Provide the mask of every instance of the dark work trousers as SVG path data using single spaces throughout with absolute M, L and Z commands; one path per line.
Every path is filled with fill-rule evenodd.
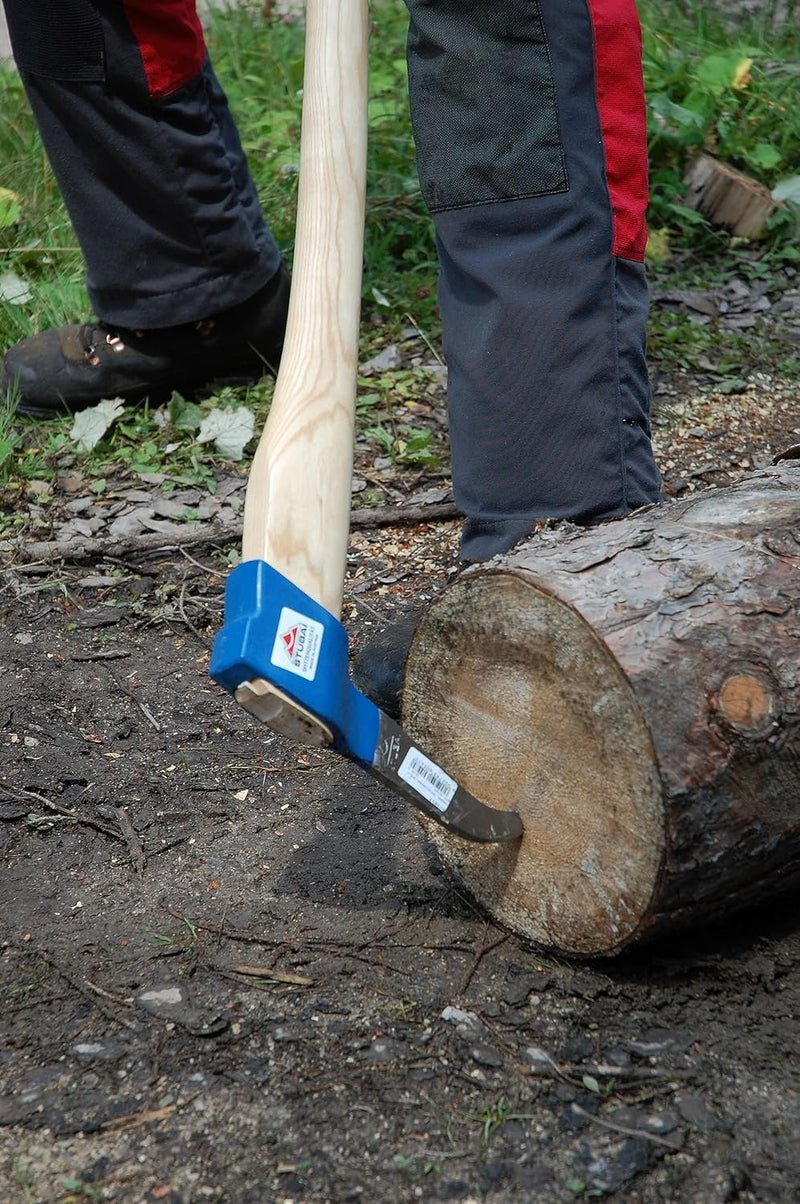
M 3 0 L 14 54 L 50 161 L 86 260 L 89 296 L 98 318 L 116 325 L 149 329 L 198 320 L 247 300 L 273 276 L 280 263 L 279 251 L 263 216 L 237 131 L 222 90 L 209 63 L 193 0 Z
M 648 438 L 649 388 L 644 354 L 648 296 L 643 270 L 646 152 L 639 29 L 633 0 L 410 0 L 409 82 L 421 187 L 435 222 L 441 265 L 439 296 L 444 328 L 455 496 L 466 519 L 461 551 L 464 559 L 484 559 L 511 546 L 547 516 L 597 522 L 659 499 L 660 486 Z M 143 328 L 194 320 L 246 299 L 276 271 L 279 253 L 261 213 L 236 130 L 209 63 L 192 0 L 3 0 L 18 64 L 88 265 L 89 295 L 100 319 Z
M 485 559 L 529 534 L 537 519 L 553 516 L 592 523 L 660 500 L 660 483 L 649 440 L 650 389 L 644 356 L 648 298 L 643 266 L 647 188 L 646 134 L 639 23 L 633 0 L 406 0 L 410 11 L 409 82 L 420 182 L 435 222 L 441 266 L 439 296 L 444 329 L 455 497 L 467 519 L 461 544 L 464 559 Z

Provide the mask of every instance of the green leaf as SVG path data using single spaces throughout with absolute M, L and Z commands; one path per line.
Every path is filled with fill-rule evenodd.
M 740 53 L 736 53 L 727 55 L 712 54 L 703 59 L 698 66 L 696 74 L 697 81 L 711 92 L 718 94 L 732 87 L 744 87 L 743 81 L 752 62 Z
M 782 153 L 774 146 L 767 143 L 759 142 L 747 152 L 747 156 L 748 160 L 757 166 L 766 170 L 770 170 L 776 167 L 782 161 Z
M 204 415 L 200 406 L 195 403 L 187 401 L 177 393 L 173 393 L 168 404 L 168 412 L 171 425 L 177 430 L 192 432 L 200 428 Z
M 22 203 L 20 196 L 16 193 L 8 189 L 0 187 L 0 228 L 5 228 L 15 224 L 20 220 Z
M 650 107 L 656 119 L 653 128 L 653 132 L 683 144 L 696 144 L 702 142 L 708 125 L 705 116 L 676 103 L 664 92 L 652 98 Z
M 598 1080 L 594 1077 L 588 1074 L 582 1075 L 582 1082 L 586 1089 L 595 1094 L 599 1094 L 600 1090 L 600 1086 Z
M 11 458 L 16 446 L 16 441 L 9 439 L 0 439 L 0 467 L 9 459 Z
M 793 203 L 800 204 L 800 174 L 780 181 L 773 189 L 771 194 L 773 199 L 780 202 L 788 201 Z
M 682 107 L 690 112 L 695 113 L 704 122 L 705 130 L 709 127 L 715 113 L 715 102 L 713 96 L 703 89 L 693 88 L 683 97 L 681 103 Z
M 708 226 L 708 219 L 703 215 L 690 207 L 677 203 L 671 203 L 668 207 L 670 211 L 690 225 L 701 226 Z
M 378 443 L 388 453 L 392 452 L 394 448 L 394 436 L 388 429 L 381 425 L 366 427 L 363 433 L 367 440 Z

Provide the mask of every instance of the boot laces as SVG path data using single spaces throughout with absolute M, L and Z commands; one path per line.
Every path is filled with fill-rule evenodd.
M 114 352 L 118 353 L 125 350 L 128 333 L 123 334 L 121 330 L 101 322 L 83 324 L 81 331 L 81 343 L 86 357 L 93 366 L 97 366 L 100 362 L 99 350 L 107 346 Z M 133 336 L 139 332 L 130 332 Z

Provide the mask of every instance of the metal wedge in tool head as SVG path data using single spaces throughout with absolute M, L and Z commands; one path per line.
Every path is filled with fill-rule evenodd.
M 228 576 L 224 625 L 215 640 L 209 672 L 254 717 L 292 739 L 319 746 L 328 746 L 358 762 L 377 778 L 386 782 L 428 817 L 469 840 L 490 843 L 520 838 L 523 826 L 517 813 L 488 807 L 461 786 L 393 721 L 353 685 L 348 675 L 348 635 L 338 619 L 266 562 L 254 560 L 241 564 Z

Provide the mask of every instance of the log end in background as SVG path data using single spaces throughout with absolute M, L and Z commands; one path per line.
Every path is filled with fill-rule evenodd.
M 715 224 L 726 227 L 735 236 L 752 239 L 758 238 L 763 233 L 772 214 L 778 207 L 767 188 L 759 182 L 709 155 L 701 154 L 692 161 L 684 179 L 688 187 L 685 203 L 705 215 Z
M 642 937 L 720 917 L 798 881 L 800 870 L 800 468 L 781 466 L 740 483 L 583 532 L 540 536 L 503 558 L 467 571 L 430 606 L 417 631 L 406 668 L 404 724 L 464 786 L 492 805 L 520 811 L 526 831 L 517 845 L 476 846 L 426 824 L 441 856 L 480 904 L 496 919 L 529 940 L 570 954 L 614 954 Z

